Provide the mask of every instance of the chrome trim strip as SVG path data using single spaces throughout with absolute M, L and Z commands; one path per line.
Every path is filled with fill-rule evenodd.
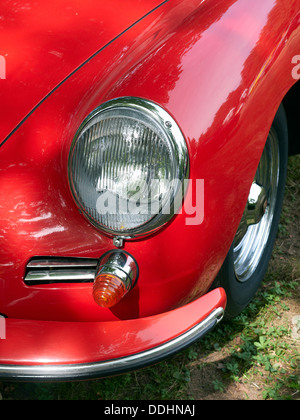
M 65 281 L 67 282 L 90 281 L 94 281 L 95 275 L 95 270 L 79 270 L 75 271 L 67 270 L 64 271 L 60 270 L 50 271 L 52 270 L 46 270 L 42 271 L 30 271 L 26 274 L 25 279 L 25 283 L 29 284 L 35 282 L 48 282 L 53 283 Z
M 140 353 L 118 359 L 114 359 L 101 362 L 82 364 L 46 365 L 36 365 L 32 366 L 24 365 L 0 365 L 0 380 L 4 379 L 20 381 L 62 381 L 104 377 L 122 373 L 156 363 L 187 347 L 200 338 L 215 326 L 223 318 L 224 312 L 224 308 L 220 307 L 210 313 L 210 315 L 201 322 L 186 332 L 176 338 L 161 345 Z
M 27 268 L 59 268 L 82 267 L 95 267 L 96 270 L 96 268 L 98 264 L 98 260 L 96 259 L 85 259 L 81 258 L 75 259 L 70 259 L 55 258 L 51 259 L 34 259 L 30 261 L 27 265 Z
M 47 284 L 65 282 L 75 283 L 86 282 L 93 282 L 95 278 L 95 275 L 98 264 L 98 259 L 78 258 L 58 258 L 46 258 L 35 258 L 30 261 L 29 262 L 26 267 L 26 272 L 24 280 L 25 284 L 30 286 L 38 284 Z

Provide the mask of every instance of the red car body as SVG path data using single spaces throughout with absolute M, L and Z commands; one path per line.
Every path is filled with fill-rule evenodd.
M 205 333 L 219 321 L 226 305 L 224 289 L 209 290 L 227 254 L 242 216 L 250 187 L 274 116 L 281 102 L 297 81 L 291 76 L 293 68 L 292 58 L 300 53 L 300 0 L 146 0 L 77 1 L 63 0 L 51 2 L 15 1 L 4 0 L 1 4 L 0 20 L 1 34 L 0 55 L 5 57 L 6 77 L 0 81 L 1 126 L 0 131 L 0 312 L 5 318 L 5 338 L 0 339 L 0 378 L 24 380 L 65 380 L 110 375 L 157 361 L 182 348 Z M 83 120 L 98 106 L 108 100 L 125 96 L 145 98 L 158 104 L 174 118 L 186 139 L 190 162 L 190 180 L 203 179 L 205 191 L 203 223 L 195 224 L 185 209 L 160 230 L 148 237 L 124 242 L 124 250 L 132 254 L 138 263 L 140 274 L 136 287 L 113 308 L 100 308 L 93 300 L 91 283 L 66 283 L 55 285 L 25 285 L 24 280 L 26 265 L 35 256 L 97 258 L 114 248 L 112 239 L 99 231 L 80 214 L 71 194 L 68 179 L 68 158 L 72 141 Z M 192 183 L 185 198 L 185 203 L 192 199 Z

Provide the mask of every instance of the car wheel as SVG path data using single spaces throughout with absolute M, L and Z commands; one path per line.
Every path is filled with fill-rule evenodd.
M 225 289 L 227 296 L 226 318 L 231 318 L 239 314 L 248 304 L 254 296 L 261 283 L 266 272 L 271 255 L 277 232 L 282 206 L 286 177 L 288 154 L 288 138 L 286 116 L 282 105 L 276 115 L 271 128 L 257 169 L 255 178 L 250 191 L 247 204 L 241 221 L 230 250 L 216 279 L 217 285 Z

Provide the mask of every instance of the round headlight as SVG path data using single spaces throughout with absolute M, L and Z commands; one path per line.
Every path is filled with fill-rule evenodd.
M 147 100 L 129 97 L 109 101 L 98 108 L 88 116 L 79 129 L 72 143 L 69 159 L 69 181 L 74 198 L 82 212 L 94 226 L 112 235 L 131 238 L 151 233 L 168 222 L 181 206 L 184 192 L 184 180 L 188 174 L 188 155 L 186 143 L 180 130 L 173 118 L 159 106 Z

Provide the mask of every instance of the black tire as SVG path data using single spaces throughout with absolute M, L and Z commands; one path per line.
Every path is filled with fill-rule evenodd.
M 214 284 L 225 289 L 227 296 L 227 306 L 225 316 L 228 319 L 235 317 L 245 309 L 256 293 L 266 273 L 277 233 L 283 201 L 286 178 L 288 155 L 288 137 L 286 116 L 283 106 L 281 105 L 274 119 L 270 133 L 276 132 L 278 141 L 279 158 L 278 171 L 279 175 L 278 179 L 276 196 L 273 200 L 274 202 L 272 214 L 272 220 L 269 225 L 269 229 L 265 237 L 266 242 L 261 250 L 260 258 L 259 259 L 246 281 L 241 281 L 236 274 L 237 264 L 237 259 L 235 255 L 235 246 L 233 242 Z M 267 147 L 267 140 L 265 149 Z

